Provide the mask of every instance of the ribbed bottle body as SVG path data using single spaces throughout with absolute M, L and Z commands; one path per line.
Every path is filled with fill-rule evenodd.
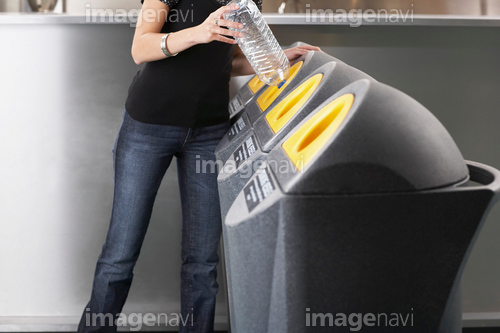
M 269 85 L 279 86 L 288 79 L 290 66 L 287 58 L 258 8 L 252 0 L 234 0 L 231 2 L 239 5 L 239 9 L 224 15 L 225 19 L 244 24 L 243 29 L 230 29 L 242 32 L 243 37 L 239 38 L 235 38 L 238 44 L 261 81 Z

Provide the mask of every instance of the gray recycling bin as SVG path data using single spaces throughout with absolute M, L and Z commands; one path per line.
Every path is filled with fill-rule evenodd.
M 238 145 L 242 143 L 243 136 L 252 130 L 254 122 L 280 101 L 282 97 L 288 94 L 305 78 L 312 72 L 327 63 L 333 61 L 340 62 L 335 58 L 325 53 L 321 52 L 310 51 L 294 62 L 290 69 L 290 75 L 285 85 L 280 88 L 273 86 L 265 86 L 250 97 L 252 88 L 258 84 L 255 77 L 248 83 L 244 85 L 238 94 L 229 104 L 230 113 L 234 115 L 231 120 L 233 124 L 228 133 L 220 142 L 216 150 L 216 154 L 218 159 L 225 162 L 230 155 Z
M 324 101 L 340 90 L 354 81 L 365 78 L 371 79 L 368 75 L 343 63 L 335 62 L 329 62 L 313 71 L 299 83 L 287 95 L 283 95 L 279 102 L 264 115 L 256 120 L 252 129 L 245 135 L 240 135 L 241 142 L 226 160 L 221 156 L 224 165 L 218 176 L 219 191 L 225 194 L 220 199 L 222 217 L 224 218 L 230 206 L 247 181 L 258 168 L 259 164 L 276 144 L 293 128 Z
M 500 171 L 484 165 L 465 161 L 449 134 L 434 116 L 420 104 L 400 91 L 372 80 L 362 80 L 346 87 L 320 105 L 312 112 L 272 149 L 263 164 L 246 184 L 232 204 L 224 221 L 225 252 L 228 281 L 231 328 L 233 333 L 353 332 L 396 332 L 461 333 L 460 283 L 463 268 L 484 219 L 500 193 Z

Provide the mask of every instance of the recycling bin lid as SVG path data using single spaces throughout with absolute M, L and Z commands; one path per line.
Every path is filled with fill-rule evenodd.
M 288 94 L 300 82 L 312 72 L 326 63 L 334 61 L 339 62 L 339 60 L 323 52 L 313 51 L 309 51 L 294 62 L 291 67 L 289 78 L 283 86 L 279 88 L 275 86 L 270 86 L 260 90 L 257 92 L 252 100 L 248 102 L 246 112 L 252 124 L 266 112 L 270 108 L 280 101 L 281 96 Z
M 433 114 L 411 97 L 392 87 L 372 80 L 363 79 L 349 85 L 328 99 L 312 112 L 284 138 L 282 142 L 271 151 L 268 157 L 268 164 L 284 193 L 307 194 L 346 194 L 400 192 L 415 191 L 438 188 L 462 183 L 468 180 L 468 168 L 458 148 L 448 132 Z M 283 168 L 282 161 L 287 161 L 290 168 Z
M 374 80 L 370 76 L 344 63 L 332 61 L 323 65 L 311 73 L 299 83 L 297 85 L 294 90 L 282 97 L 280 102 L 271 109 L 262 117 L 256 120 L 253 127 L 260 145 L 263 151 L 268 152 L 272 150 L 277 143 L 304 118 L 318 107 L 321 103 L 329 98 L 334 94 L 351 83 L 361 79 L 367 79 Z

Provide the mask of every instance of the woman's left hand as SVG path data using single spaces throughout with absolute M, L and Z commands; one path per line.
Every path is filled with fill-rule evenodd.
M 231 75 L 234 76 L 246 75 L 255 74 L 255 73 L 248 61 L 241 50 L 238 46 L 236 46 L 233 59 L 233 69 Z M 315 46 L 307 45 L 303 45 L 283 50 L 288 59 L 291 63 L 295 61 L 303 55 L 309 51 L 315 51 L 322 52 L 320 48 Z
M 299 46 L 284 50 L 284 52 L 290 62 L 293 62 L 309 51 L 316 51 L 321 52 L 321 50 L 319 47 L 307 45 L 301 45 L 303 46 Z

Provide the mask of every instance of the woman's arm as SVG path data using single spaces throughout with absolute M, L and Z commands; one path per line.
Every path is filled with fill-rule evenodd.
M 154 61 L 166 58 L 160 46 L 161 41 L 164 34 L 160 33 L 169 11 L 169 6 L 158 0 L 144 0 L 144 2 L 138 20 L 134 36 L 131 53 L 135 63 L 140 64 L 145 62 Z M 215 11 L 201 24 L 197 26 L 172 33 L 168 36 L 166 46 L 167 50 L 172 54 L 178 53 L 191 47 L 197 44 L 208 43 L 214 41 L 218 41 L 233 44 L 237 43 L 233 40 L 224 36 L 242 37 L 241 33 L 220 27 L 222 26 L 242 29 L 242 24 L 224 20 L 222 18 L 223 13 L 235 10 L 239 6 L 233 5 L 230 6 L 224 6 Z
M 231 74 L 232 76 L 249 75 L 255 73 L 247 59 L 240 48 L 236 45 L 233 57 L 233 63 L 232 61 L 233 68 Z M 293 62 L 303 55 L 309 51 L 321 51 L 320 47 L 305 45 L 284 50 L 284 52 L 290 62 Z

